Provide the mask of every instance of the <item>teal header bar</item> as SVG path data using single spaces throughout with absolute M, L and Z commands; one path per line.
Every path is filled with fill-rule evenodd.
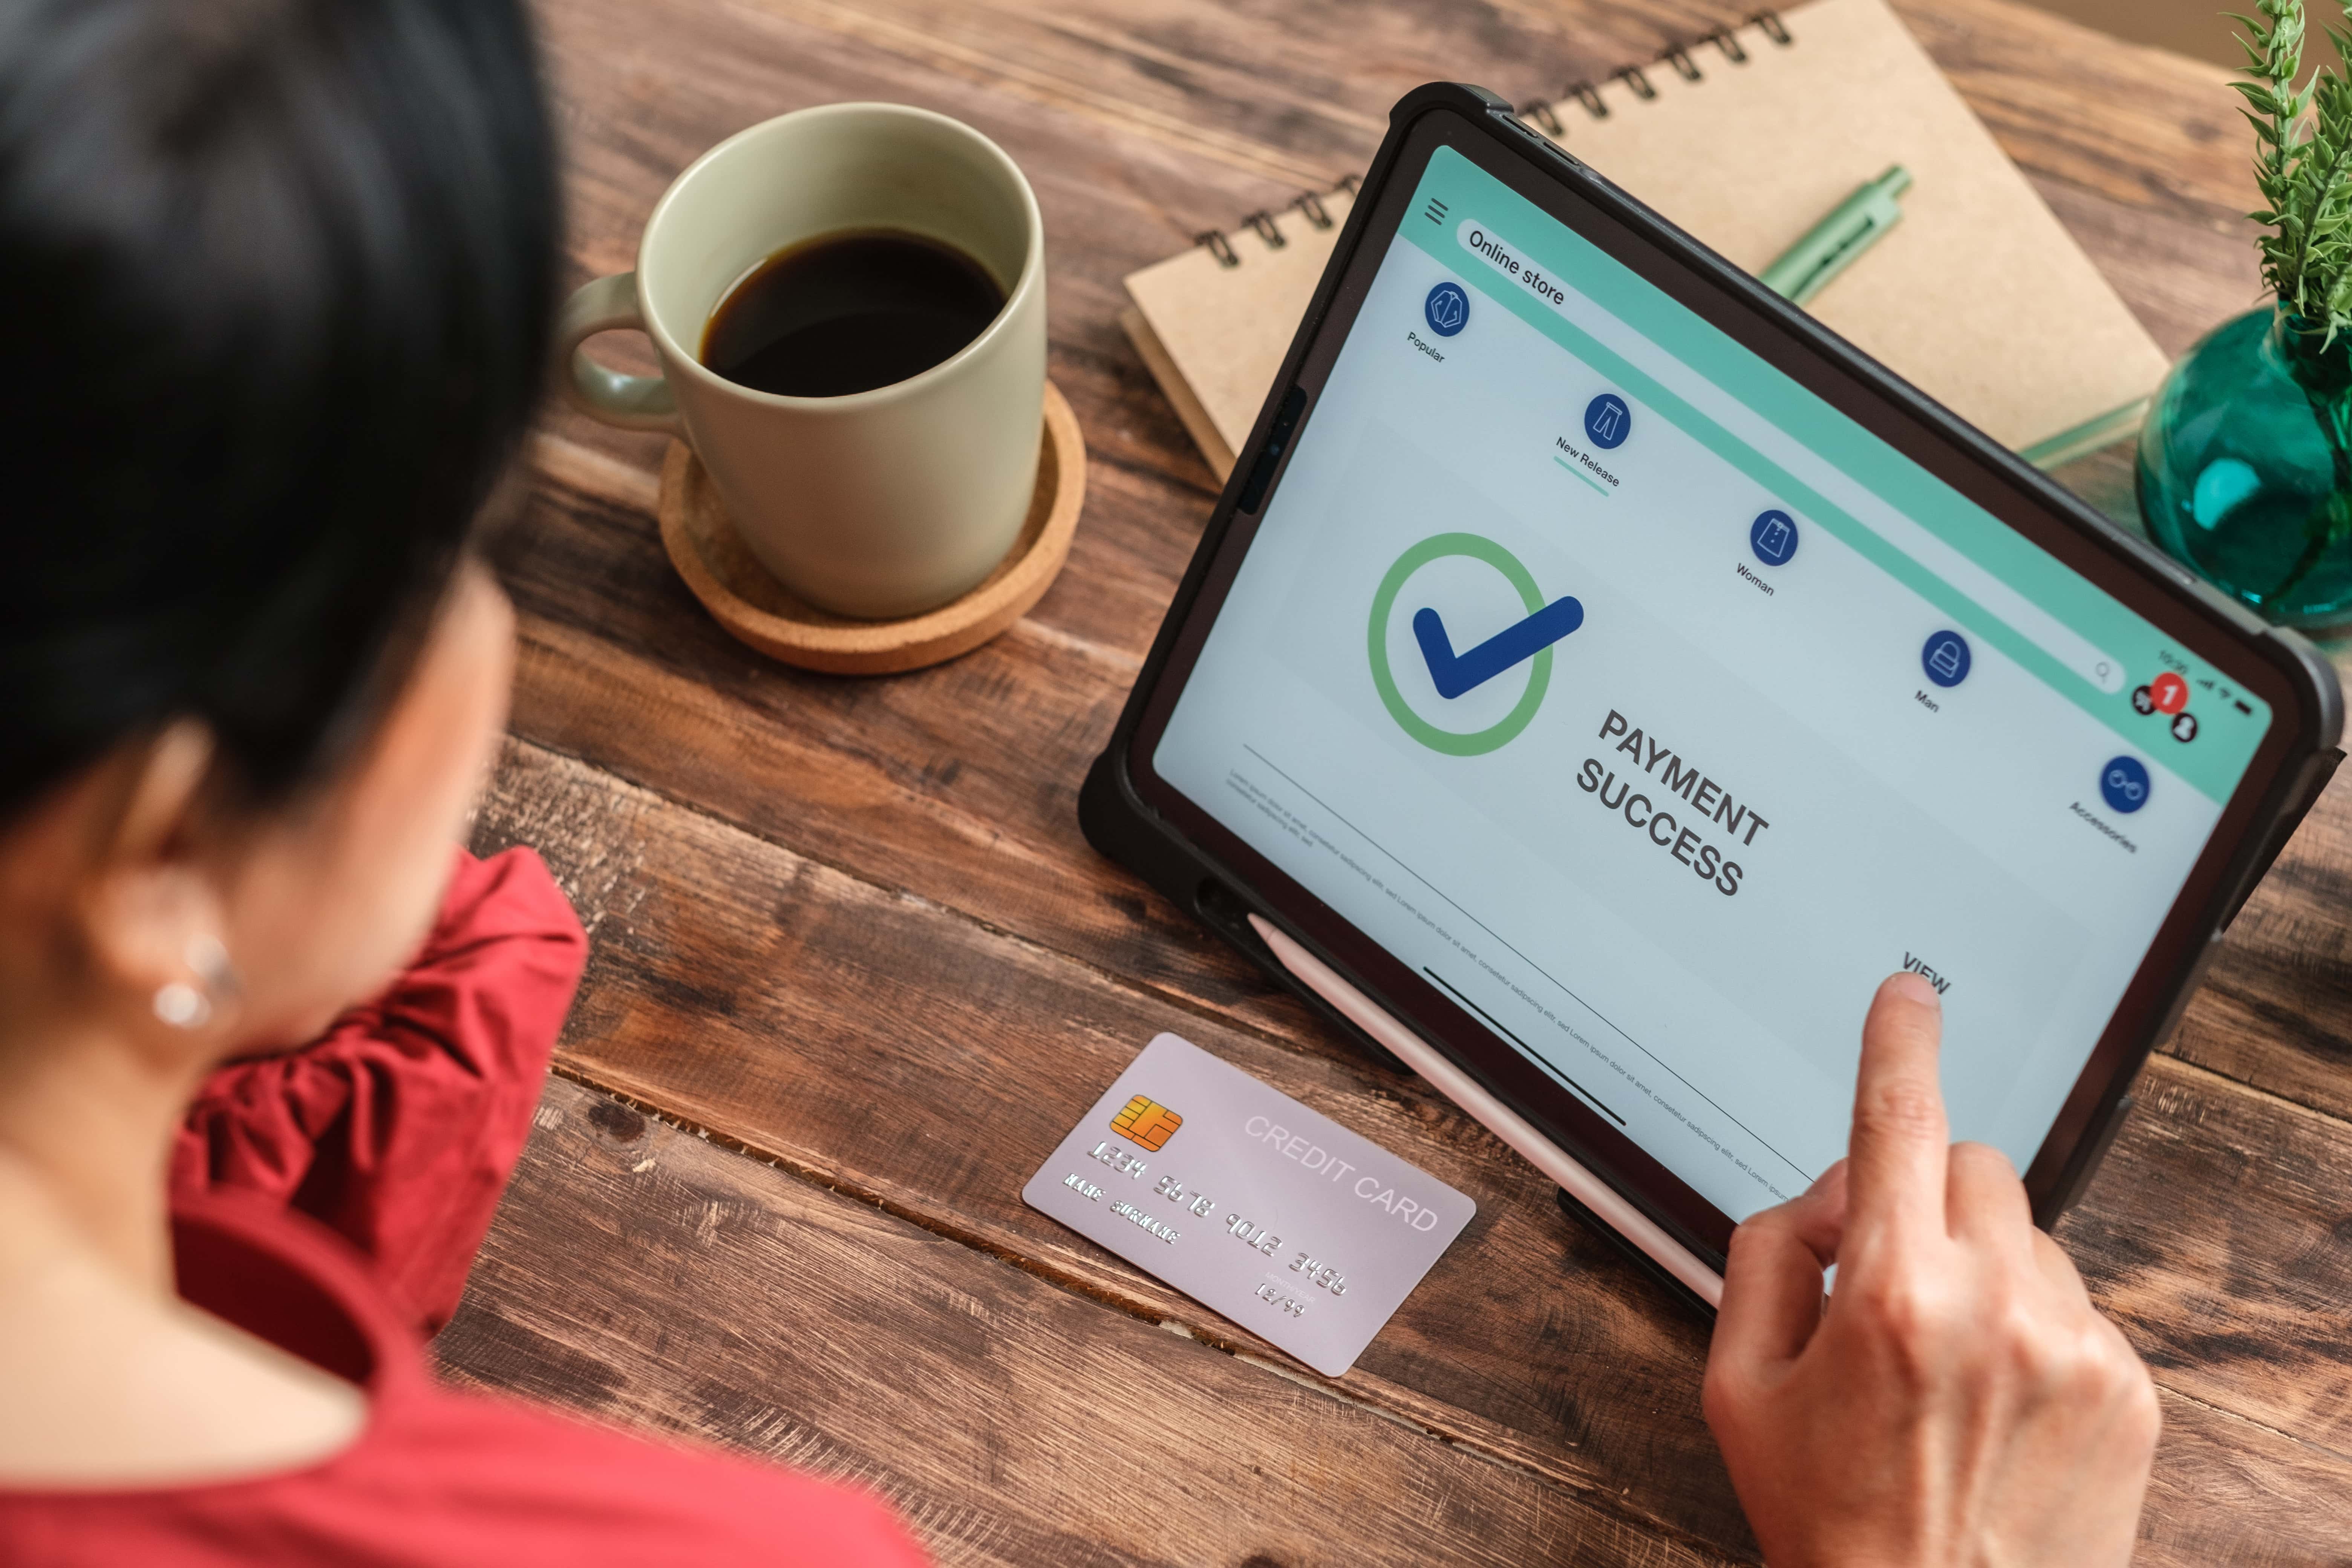
M 1820 397 L 1447 146 L 1434 152 L 1398 234 L 1459 274 L 1460 280 L 1517 316 L 1834 536 L 2114 731 L 2121 740 L 2216 802 L 2225 804 L 2268 731 L 2273 717 L 2266 704 L 2168 639 L 2159 629 Z M 2120 690 L 2105 693 L 2036 642 L 1591 334 L 1528 289 L 1507 283 L 1459 237 L 1468 222 L 1486 226 L 1559 282 L 1584 297 L 2120 663 L 2126 676 Z M 2137 712 L 2130 694 L 2169 668 L 2188 681 L 2200 731 L 2186 744 L 2171 737 L 2168 716 Z M 1423 220 L 1432 197 L 1450 215 L 1443 224 Z

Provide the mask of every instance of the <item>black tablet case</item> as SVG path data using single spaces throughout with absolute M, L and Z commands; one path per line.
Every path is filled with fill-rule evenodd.
M 1136 793 L 1125 764 L 1144 709 L 1234 517 L 1258 511 L 1296 437 L 1305 401 L 1296 377 L 1361 241 L 1412 124 L 1432 110 L 1450 110 L 1570 184 L 1586 198 L 1810 338 L 1821 351 L 1978 456 L 2003 465 L 2055 513 L 2162 583 L 2196 596 L 2237 626 L 2271 664 L 2288 673 L 2306 703 L 2298 719 L 2317 744 L 2300 767 L 2284 771 L 2225 877 L 2210 942 L 2183 973 L 2153 1028 L 2133 1047 L 2034 1218 L 2046 1227 L 2078 1199 L 2122 1125 L 2132 1100 L 2126 1091 L 2146 1055 L 2170 1035 L 2215 953 L 2220 936 L 2325 788 L 2341 758 L 2342 698 L 2333 668 L 2304 638 L 2268 626 L 1895 377 L 1518 121 L 1511 105 L 1481 87 L 1432 82 L 1402 98 L 1307 313 L 1164 620 L 1108 745 L 1092 766 L 1080 792 L 1078 817 L 1087 840 L 1202 921 L 1370 1058 L 1401 1073 L 1403 1064 L 1286 968 L 1247 922 L 1253 912 L 1282 928 L 1407 1026 L 1410 1017 L 1300 931 L 1261 896 L 1155 814 Z M 1608 1165 L 1570 1149 L 1606 1181 Z M 1600 1226 L 1577 1205 L 1569 1211 Z

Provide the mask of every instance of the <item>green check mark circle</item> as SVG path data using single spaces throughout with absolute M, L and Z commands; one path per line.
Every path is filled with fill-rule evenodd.
M 1387 652 L 1387 627 L 1397 598 L 1408 578 L 1431 562 L 1453 556 L 1470 557 L 1492 566 L 1517 592 L 1529 616 L 1543 610 L 1546 601 L 1528 570 L 1501 544 L 1467 531 L 1433 535 L 1409 548 L 1386 573 L 1372 600 L 1368 637 L 1371 676 L 1385 708 L 1407 734 L 1423 745 L 1449 756 L 1474 756 L 1496 751 L 1523 732 L 1543 701 L 1552 669 L 1552 647 L 1546 647 L 1532 657 L 1530 679 L 1521 698 L 1507 717 L 1485 730 L 1468 733 L 1451 732 L 1428 723 L 1406 703 L 1395 681 Z

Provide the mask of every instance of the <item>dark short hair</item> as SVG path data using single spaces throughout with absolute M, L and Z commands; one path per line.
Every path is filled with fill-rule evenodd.
M 531 415 L 547 349 L 560 216 L 551 141 L 530 26 L 517 0 L 9 0 L 0 16 L 0 818 L 125 740 L 186 715 L 211 725 L 235 783 L 263 802 L 293 791 L 359 738 L 445 589 L 475 514 Z

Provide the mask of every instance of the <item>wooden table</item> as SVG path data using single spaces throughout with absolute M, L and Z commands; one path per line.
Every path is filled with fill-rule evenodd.
M 553 864 L 593 935 L 593 957 L 530 1148 L 441 1355 L 451 1374 L 863 1479 L 893 1498 L 943 1563 L 1031 1565 L 1752 1562 L 1756 1552 L 1698 1410 L 1705 1331 L 1554 1207 L 1549 1184 L 1422 1085 L 1370 1066 L 1079 837 L 1075 791 L 1108 732 L 1218 488 L 1115 325 L 1121 275 L 1213 226 L 1365 165 L 1396 95 L 1434 75 L 1478 80 L 1522 101 L 1737 17 L 1702 0 L 1402 0 L 1379 7 L 1226 0 L 545 0 L 544 23 L 571 158 L 568 282 L 629 267 L 641 218 L 677 169 L 730 131 L 793 107 L 858 97 L 930 105 L 984 129 L 1030 173 L 1050 235 L 1052 373 L 1076 405 L 1093 453 L 1090 498 L 1066 574 L 1031 616 L 990 647 L 935 671 L 875 682 L 807 677 L 764 662 L 719 633 L 666 567 L 652 515 L 660 444 L 552 413 L 536 444 L 533 510 L 496 552 L 523 619 L 514 731 L 478 831 L 481 847 L 530 842 Z M 2339 783 L 2244 913 L 2179 1037 L 2143 1073 L 2129 1129 L 2060 1237 L 2158 1375 L 2166 1415 L 2141 1562 L 2346 1562 L 2352 1547 L 2352 1087 L 2342 1021 L 2352 984 L 2352 798 Z M 1328 1381 L 1022 1206 L 1018 1187 L 1143 1041 L 1176 1030 L 1474 1194 L 1479 1215 L 1346 1378 Z M 1910 23 L 2169 351 L 2253 300 L 2245 133 L 2214 69 L 2128 47 L 1998 0 L 1913 0 Z M 2081 476 L 2116 502 L 2114 462 Z

